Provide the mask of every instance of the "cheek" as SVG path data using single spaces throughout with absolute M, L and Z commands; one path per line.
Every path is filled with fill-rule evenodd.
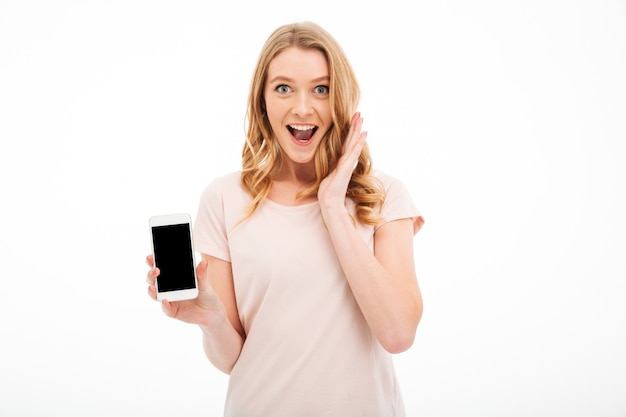
M 332 115 L 330 107 L 330 104 L 327 102 L 320 111 L 320 116 L 322 119 L 324 123 L 326 128 L 329 128 L 331 123 L 332 123 Z
M 277 103 L 270 98 L 265 100 L 265 111 L 268 119 L 271 125 L 273 130 L 278 129 L 282 123 L 283 118 L 284 114 L 281 109 L 279 103 Z
M 282 119 L 279 115 L 274 112 L 268 111 L 267 114 L 267 118 L 269 122 L 271 129 L 274 134 L 280 130 L 282 125 Z

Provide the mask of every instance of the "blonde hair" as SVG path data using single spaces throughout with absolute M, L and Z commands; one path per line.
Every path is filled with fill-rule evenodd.
M 360 90 L 351 66 L 344 52 L 334 38 L 320 26 L 310 22 L 303 22 L 281 26 L 271 34 L 262 49 L 252 79 L 246 116 L 247 128 L 247 136 L 242 155 L 242 165 L 241 184 L 253 199 L 247 218 L 252 215 L 266 197 L 271 187 L 273 176 L 281 171 L 284 161 L 282 150 L 274 137 L 270 123 L 265 114 L 264 92 L 269 64 L 279 53 L 292 45 L 302 49 L 317 49 L 323 53 L 328 63 L 330 80 L 329 88 L 330 92 L 329 100 L 332 116 L 332 125 L 322 139 L 315 155 L 316 183 L 298 194 L 298 198 L 316 194 L 321 182 L 335 166 L 342 153 L 343 144 L 349 130 L 351 119 L 358 105 Z M 384 192 L 378 180 L 371 175 L 372 165 L 368 147 L 365 144 L 352 175 L 346 194 L 355 204 L 357 220 L 368 225 L 374 225 L 380 222 L 379 212 L 384 200 Z

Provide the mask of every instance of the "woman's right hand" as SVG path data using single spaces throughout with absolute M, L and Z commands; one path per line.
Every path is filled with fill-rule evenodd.
M 224 308 L 217 294 L 210 285 L 207 270 L 207 260 L 202 260 L 196 268 L 198 284 L 198 295 L 195 299 L 172 302 L 165 300 L 161 302 L 163 312 L 169 317 L 177 319 L 187 323 L 194 324 L 201 326 L 210 326 L 213 319 L 220 314 L 224 315 Z M 155 283 L 160 271 L 154 264 L 153 254 L 146 257 L 146 262 L 150 268 L 147 274 L 148 294 L 153 300 L 157 300 L 156 289 Z

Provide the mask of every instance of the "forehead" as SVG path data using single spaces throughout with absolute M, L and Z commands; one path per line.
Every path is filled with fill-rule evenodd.
M 270 82 L 273 78 L 282 77 L 303 81 L 315 79 L 322 77 L 327 77 L 329 73 L 328 64 L 326 58 L 322 52 L 316 49 L 304 49 L 293 46 L 284 50 L 274 57 L 270 63 L 268 69 L 267 77 Z

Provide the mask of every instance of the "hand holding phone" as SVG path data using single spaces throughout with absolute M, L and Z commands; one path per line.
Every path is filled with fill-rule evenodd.
M 164 300 L 175 301 L 194 299 L 198 296 L 198 287 L 195 266 L 195 258 L 192 235 L 191 218 L 187 213 L 153 216 L 149 220 L 154 261 L 154 265 L 159 268 L 160 273 L 156 280 L 156 298 L 160 301 Z

